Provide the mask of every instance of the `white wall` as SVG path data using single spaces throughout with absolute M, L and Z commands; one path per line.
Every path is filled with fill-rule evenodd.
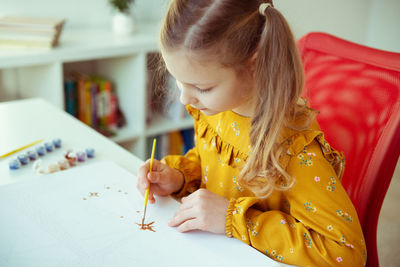
M 400 0 L 281 0 L 275 0 L 275 5 L 287 18 L 297 38 L 311 31 L 322 31 L 330 33 L 351 41 L 382 49 L 400 52 Z M 84 24 L 91 26 L 104 26 L 109 27 L 112 12 L 107 0 L 0 0 L 0 15 L 30 15 L 56 17 L 62 17 L 67 19 L 66 28 L 78 27 Z M 133 9 L 138 20 L 160 20 L 164 12 L 167 0 L 136 0 Z
M 57 17 L 66 18 L 67 22 L 65 26 L 69 28 L 74 27 L 78 27 L 82 25 L 94 26 L 105 25 L 109 26 L 113 11 L 109 4 L 108 0 L 0 0 L 0 16 L 9 15 L 43 16 L 48 17 Z M 136 0 L 132 8 L 133 11 L 138 20 L 159 20 L 165 9 L 165 0 Z
M 372 0 L 367 35 L 366 44 L 371 46 L 386 50 L 400 52 L 400 0 Z
M 288 20 L 296 37 L 298 38 L 311 31 L 320 31 L 330 33 L 348 40 L 360 43 L 365 43 L 369 12 L 370 0 L 299 0 L 275 0 L 275 6 Z
M 392 51 L 400 52 L 400 0 L 301 0 L 275 0 L 275 7 L 279 9 L 285 16 L 289 22 L 296 37 L 298 38 L 311 31 L 323 31 L 351 41 L 381 49 Z

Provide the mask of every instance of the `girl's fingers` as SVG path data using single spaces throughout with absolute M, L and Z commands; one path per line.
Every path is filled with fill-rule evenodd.
M 187 196 L 182 198 L 181 200 L 182 204 L 187 203 L 196 202 L 202 199 L 204 199 L 203 200 L 207 198 L 210 192 L 206 189 L 203 188 L 199 189 Z
M 152 183 L 160 183 L 161 181 L 161 176 L 160 172 L 156 171 L 152 171 L 154 172 L 149 172 L 147 175 L 147 179 Z
M 157 171 L 159 172 L 163 170 L 164 166 L 161 162 L 155 159 L 153 159 L 152 170 L 153 171 Z M 149 168 L 147 169 L 150 169 L 150 164 L 151 160 L 150 159 L 145 162 L 149 164 Z
M 198 219 L 190 219 L 181 224 L 177 229 L 181 233 L 190 231 L 195 230 L 201 230 L 200 224 Z
M 148 165 L 147 167 L 145 162 L 138 170 L 138 174 L 137 175 L 138 179 L 137 180 L 137 187 L 142 194 L 144 194 L 145 189 L 149 186 L 149 182 L 147 181 Z
M 174 216 L 168 223 L 169 226 L 174 227 L 180 225 L 185 222 L 192 219 L 196 218 L 196 214 L 194 209 L 184 209 L 186 210 L 178 211 Z
M 150 187 L 149 193 L 148 200 L 151 204 L 154 204 L 155 203 L 155 199 L 153 189 L 152 191 Z
M 182 200 L 181 199 L 182 203 L 179 208 L 177 212 L 178 213 L 182 212 L 186 210 L 194 208 L 194 202 L 189 200 L 190 201 L 186 200 Z

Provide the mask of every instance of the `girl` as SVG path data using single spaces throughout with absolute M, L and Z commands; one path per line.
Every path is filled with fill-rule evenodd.
M 355 209 L 340 182 L 344 166 L 343 155 L 330 147 L 315 120 L 316 111 L 310 109 L 300 96 L 303 89 L 304 79 L 301 61 L 298 55 L 294 38 L 285 19 L 271 3 L 254 0 L 173 0 L 166 15 L 160 35 L 161 54 L 168 72 L 174 77 L 181 92 L 180 100 L 184 104 L 195 121 L 195 147 L 183 156 L 167 156 L 161 162 L 154 160 L 153 171 L 149 174 L 149 160 L 139 168 L 137 186 L 142 195 L 150 185 L 149 202 L 155 203 L 154 195 L 164 196 L 171 194 L 181 199 L 181 206 L 168 224 L 182 232 L 198 229 L 237 238 L 257 249 L 275 260 L 291 264 L 309 266 L 363 266 L 366 260 L 366 252 L 363 235 Z

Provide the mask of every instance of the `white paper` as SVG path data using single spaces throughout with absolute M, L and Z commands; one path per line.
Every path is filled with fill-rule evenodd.
M 197 231 L 183 234 L 166 225 L 180 204 L 171 198 L 157 198 L 157 204 L 147 206 L 146 223 L 154 221 L 154 232 L 139 229 L 137 223 L 141 223 L 143 208 L 143 199 L 136 188 L 136 177 L 111 162 L 99 162 L 40 177 L 33 176 L 21 182 L 0 187 L 0 266 L 117 266 L 262 266 L 281 266 L 280 264 L 234 238 Z

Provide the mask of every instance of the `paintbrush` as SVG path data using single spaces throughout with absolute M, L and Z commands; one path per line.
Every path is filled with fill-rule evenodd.
M 146 215 L 147 205 L 149 193 L 150 184 L 149 187 L 146 189 L 144 201 L 144 211 L 142 221 L 142 228 L 144 225 L 145 217 Z M 149 171 L 151 174 L 153 162 L 155 149 L 156 145 L 156 138 L 154 138 L 153 141 L 152 152 L 151 154 L 150 167 Z
M 14 150 L 9 152 L 2 155 L 0 155 L 0 158 L 4 158 L 15 153 L 20 151 L 24 149 L 34 145 L 43 141 L 43 139 L 39 139 L 41 140 L 38 140 L 29 144 L 23 146 Z

